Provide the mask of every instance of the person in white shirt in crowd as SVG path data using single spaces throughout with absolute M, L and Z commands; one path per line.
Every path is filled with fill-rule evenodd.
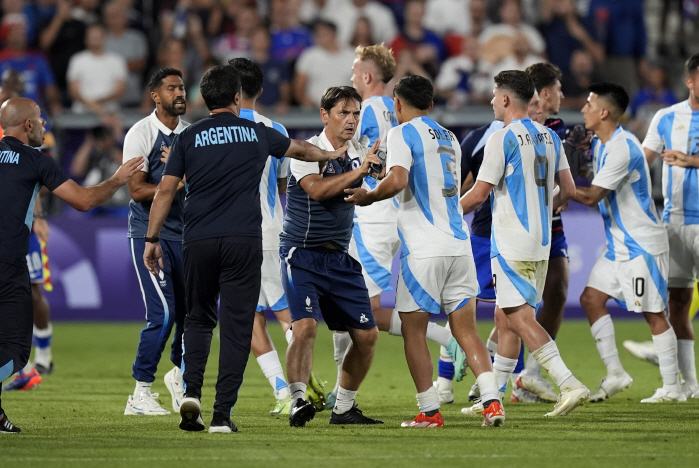
M 542 36 L 536 28 L 522 21 L 522 12 L 519 0 L 504 0 L 499 11 L 501 23 L 491 25 L 485 28 L 479 37 L 479 42 L 484 46 L 492 39 L 499 36 L 504 36 L 509 37 L 515 40 L 518 34 L 524 34 L 527 38 L 531 49 L 534 54 L 541 55 L 545 54 L 545 42 Z
M 376 1 L 370 0 L 326 0 L 325 5 L 321 12 L 320 17 L 337 24 L 337 42 L 342 46 L 349 45 L 356 22 L 360 17 L 367 17 L 371 23 L 372 30 L 376 32 L 376 43 L 384 42 L 389 43 L 398 32 L 395 18 L 391 10 L 386 6 Z
M 442 36 L 450 32 L 462 35 L 467 35 L 471 34 L 471 20 L 469 12 L 469 0 L 427 0 L 425 7 L 425 16 L 423 22 L 424 27 Z

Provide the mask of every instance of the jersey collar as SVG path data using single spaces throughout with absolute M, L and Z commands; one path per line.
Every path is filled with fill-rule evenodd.
M 165 135 L 169 135 L 173 133 L 177 134 L 181 132 L 186 126 L 180 117 L 178 121 L 178 125 L 174 131 L 169 128 L 162 123 L 158 118 L 156 114 L 157 113 L 157 109 L 151 113 L 149 117 L 153 125 L 161 132 Z

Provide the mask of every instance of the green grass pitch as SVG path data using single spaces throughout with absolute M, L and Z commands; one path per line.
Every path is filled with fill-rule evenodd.
M 23 429 L 23 434 L 0 436 L 0 456 L 3 466 L 31 467 L 36 466 L 175 467 L 250 466 L 323 467 L 494 466 L 538 467 L 619 466 L 699 466 L 699 399 L 682 404 L 640 405 L 640 399 L 651 395 L 661 383 L 657 367 L 634 359 L 620 346 L 623 339 L 646 340 L 651 335 L 643 321 L 615 321 L 622 362 L 635 381 L 632 388 L 606 402 L 584 406 L 566 417 L 548 419 L 543 417 L 553 404 L 518 404 L 505 402 L 507 420 L 503 428 L 480 428 L 481 420 L 460 415 L 473 379 L 471 373 L 461 384 L 455 384 L 456 403 L 442 407 L 446 427 L 436 430 L 401 429 L 400 423 L 417 415 L 415 390 L 403 356 L 402 339 L 381 333 L 373 366 L 357 397 L 364 412 L 387 423 L 379 427 L 329 427 L 327 411 L 321 412 L 304 429 L 290 428 L 287 419 L 268 416 L 274 402 L 271 389 L 254 359 L 250 360 L 233 418 L 240 431 L 236 434 L 187 433 L 178 429 L 179 415 L 155 417 L 123 416 L 125 403 L 135 384 L 130 374 L 141 324 L 56 323 L 54 337 L 55 373 L 45 378 L 40 388 L 26 392 L 3 392 L 3 405 L 13 422 Z M 562 357 L 577 376 L 594 391 L 605 372 L 585 321 L 565 321 L 558 339 Z M 336 373 L 330 332 L 321 324 L 315 349 L 315 372 L 332 387 Z M 218 357 L 218 342 L 214 339 L 203 394 L 204 420 L 210 422 Z M 170 408 L 170 398 L 161 378 L 172 366 L 164 357 L 153 387 L 164 407 Z M 282 356 L 286 347 L 279 325 L 270 323 L 270 331 Z M 489 331 L 489 324 L 481 324 L 482 337 Z M 432 346 L 433 357 L 437 358 L 438 347 Z

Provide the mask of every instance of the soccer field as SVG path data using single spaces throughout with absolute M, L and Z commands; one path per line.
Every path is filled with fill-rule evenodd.
M 642 405 L 640 399 L 651 395 L 661 383 L 657 367 L 634 359 L 620 346 L 623 339 L 645 340 L 651 337 L 645 322 L 616 320 L 616 331 L 622 362 L 635 381 L 632 388 L 604 403 L 586 405 L 566 417 L 550 419 L 542 417 L 554 404 L 521 404 L 505 403 L 507 420 L 503 428 L 481 428 L 481 418 L 469 418 L 460 414 L 473 378 L 470 373 L 463 382 L 455 385 L 455 404 L 442 406 L 446 427 L 434 430 L 400 429 L 401 421 L 413 418 L 418 412 L 413 384 L 404 359 L 401 339 L 381 333 L 371 371 L 358 394 L 358 403 L 367 415 L 381 419 L 387 424 L 376 427 L 329 427 L 329 411 L 320 412 L 304 429 L 290 428 L 287 419 L 268 416 L 275 399 L 254 358 L 250 360 L 233 418 L 240 432 L 232 434 L 187 433 L 178 429 L 179 415 L 153 417 L 123 416 L 125 403 L 134 386 L 131 369 L 141 324 L 56 323 L 54 338 L 55 371 L 37 389 L 26 392 L 3 392 L 3 405 L 13 422 L 23 429 L 23 434 L 0 436 L 0 453 L 4 466 L 41 467 L 65 466 L 146 467 L 273 466 L 314 467 L 470 466 L 495 465 L 550 467 L 607 466 L 699 466 L 699 452 L 696 441 L 699 430 L 699 399 L 682 404 Z M 565 321 L 558 339 L 562 357 L 577 376 L 594 391 L 605 372 L 585 321 Z M 321 324 L 315 351 L 315 373 L 332 387 L 336 375 L 330 332 Z M 214 339 L 203 394 L 204 420 L 208 427 L 211 417 L 219 342 Z M 153 386 L 165 408 L 172 407 L 161 377 L 172 367 L 164 358 Z M 281 356 L 287 347 L 277 323 L 269 326 Z M 482 337 L 490 329 L 488 324 L 481 324 Z M 434 358 L 439 350 L 433 346 Z

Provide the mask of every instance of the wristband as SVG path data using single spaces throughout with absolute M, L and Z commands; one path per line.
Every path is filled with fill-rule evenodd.
M 145 235 L 144 240 L 146 243 L 158 243 L 159 241 L 159 237 L 157 236 L 151 237 L 146 236 Z

